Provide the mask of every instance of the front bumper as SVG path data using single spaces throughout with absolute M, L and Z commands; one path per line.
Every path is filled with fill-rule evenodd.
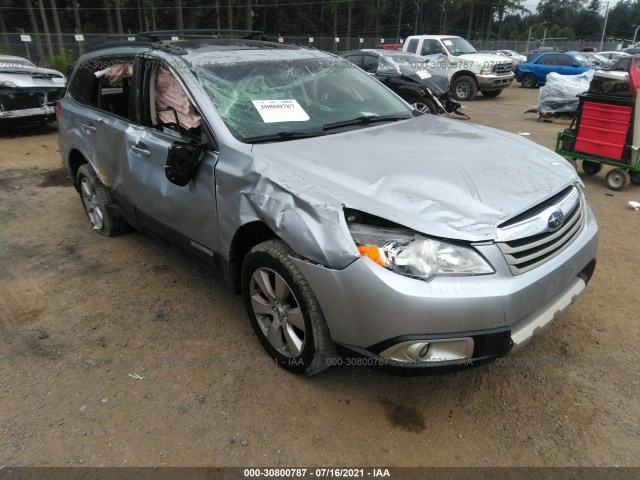
M 36 119 L 51 120 L 55 119 L 55 107 L 51 106 L 42 106 L 44 107 L 15 110 L 0 111 L 0 122 L 4 121 L 5 122 L 12 120 L 19 120 Z
M 500 75 L 490 74 L 482 75 L 480 74 L 476 75 L 477 80 L 478 84 L 480 90 L 494 90 L 507 88 L 513 82 L 515 75 L 513 73 L 506 75 Z
M 528 272 L 514 276 L 496 245 L 491 243 L 475 246 L 496 270 L 496 274 L 473 277 L 437 277 L 428 283 L 399 275 L 382 268 L 366 258 L 360 258 L 342 270 L 333 270 L 294 259 L 316 295 L 324 314 L 334 342 L 365 356 L 376 357 L 391 346 L 407 340 L 425 339 L 429 340 L 463 338 L 473 338 L 473 359 L 492 358 L 503 355 L 513 348 L 519 349 L 545 328 L 574 301 L 584 288 L 594 270 L 597 245 L 597 225 L 590 209 L 586 206 L 586 220 L 582 231 L 575 241 L 561 253 L 546 263 Z M 443 364 L 436 362 L 425 362 L 418 366 L 434 366 Z

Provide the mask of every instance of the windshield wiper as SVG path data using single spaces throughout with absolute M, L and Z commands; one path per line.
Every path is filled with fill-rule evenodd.
M 311 138 L 326 135 L 323 131 L 312 131 L 310 132 L 281 132 L 273 134 L 249 137 L 244 138 L 242 141 L 246 143 L 258 143 L 275 142 L 293 140 L 298 139 Z
M 392 121 L 406 120 L 412 117 L 408 116 L 404 116 L 392 115 L 384 116 L 370 115 L 362 116 L 349 120 L 344 121 L 325 124 L 323 127 L 324 131 L 343 127 L 347 126 L 358 125 L 363 125 L 373 123 Z

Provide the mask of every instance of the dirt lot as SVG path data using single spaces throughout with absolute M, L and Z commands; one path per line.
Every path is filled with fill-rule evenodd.
M 0 429 L 0 465 L 66 465 L 331 466 L 512 466 L 587 466 L 640 465 L 640 335 L 639 323 L 640 276 L 637 249 L 640 245 L 640 213 L 626 208 L 627 201 L 640 199 L 640 188 L 632 185 L 620 193 L 605 189 L 604 174 L 584 179 L 589 200 L 601 228 L 598 268 L 584 295 L 549 330 L 513 358 L 510 366 L 491 365 L 459 373 L 402 379 L 367 368 L 341 367 L 309 379 L 297 378 L 274 366 L 263 352 L 246 319 L 239 297 L 228 293 L 175 248 L 137 232 L 114 238 L 103 238 L 91 231 L 80 201 L 61 168 L 55 129 L 0 136 Z M 536 103 L 538 92 L 514 86 L 495 99 L 479 99 L 466 105 L 473 121 L 517 133 L 530 132 L 530 140 L 552 148 L 556 133 L 566 125 L 541 123 L 522 112 Z

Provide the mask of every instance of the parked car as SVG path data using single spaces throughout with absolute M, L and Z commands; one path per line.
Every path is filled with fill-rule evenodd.
M 480 50 L 479 53 L 483 53 L 501 56 L 506 58 L 510 60 L 512 64 L 512 71 L 515 72 L 515 70 L 519 61 L 517 61 L 513 58 L 508 55 L 497 50 Z
M 626 53 L 630 55 L 635 55 L 640 54 L 640 47 L 634 46 L 636 47 L 630 47 L 622 50 L 622 52 Z
M 594 65 L 589 63 L 589 60 L 581 54 L 574 54 L 562 52 L 547 52 L 537 54 L 532 60 L 519 64 L 516 73 L 516 79 L 524 88 L 532 88 L 536 86 L 543 86 L 546 81 L 546 77 L 548 73 L 555 72 L 564 75 L 577 75 L 584 72 L 589 69 L 595 69 Z
M 224 284 L 241 293 L 253 330 L 270 356 L 286 369 L 309 376 L 339 362 L 336 351 L 359 358 L 360 364 L 410 368 L 474 366 L 519 349 L 550 323 L 580 295 L 595 268 L 597 226 L 574 168 L 558 155 L 519 136 L 473 124 L 417 112 L 378 81 L 338 56 L 312 49 L 260 41 L 199 38 L 159 42 L 156 35 L 100 47 L 79 58 L 59 107 L 60 153 L 95 233 L 108 236 L 124 233 L 130 227 L 164 236 L 212 267 Z
M 516 52 L 512 50 L 500 49 L 502 50 L 497 50 L 497 53 L 500 54 L 510 57 L 513 61 L 517 63 L 521 63 L 527 60 L 527 57 Z
M 627 56 L 631 55 L 622 51 L 605 51 L 603 52 L 599 52 L 599 55 L 610 60 L 616 61 L 616 60 L 621 57 Z
M 0 55 L 0 127 L 13 127 L 25 124 L 42 123 L 55 120 L 55 105 L 64 92 L 65 84 L 65 78 L 63 74 L 55 70 L 37 67 L 28 60 L 17 56 Z
M 615 62 L 597 53 L 589 53 L 570 51 L 569 54 L 579 56 L 585 60 L 586 66 L 591 66 L 597 69 L 609 69 Z
M 432 114 L 453 113 L 464 115 L 462 106 L 449 95 L 449 84 L 446 69 L 431 68 L 423 58 L 417 55 L 394 51 L 365 49 L 361 50 L 342 52 L 341 56 L 374 76 L 419 111 Z
M 461 37 L 446 35 L 416 35 L 407 37 L 402 51 L 423 56 L 429 56 L 437 54 L 446 55 L 449 61 L 448 72 L 452 96 L 458 101 L 473 100 L 479 90 L 485 97 L 496 97 L 514 81 L 513 62 L 507 60 L 502 56 L 480 53 L 471 44 Z

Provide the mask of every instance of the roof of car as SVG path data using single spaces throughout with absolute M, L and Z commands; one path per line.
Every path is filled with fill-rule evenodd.
M 412 35 L 407 38 L 420 38 L 433 39 L 454 38 L 463 38 L 456 35 L 433 35 L 424 34 L 420 35 Z
M 0 61 L 22 61 L 32 63 L 31 61 L 23 57 L 8 55 L 0 55 Z
M 330 57 L 334 55 L 305 46 L 299 46 L 246 38 L 214 38 L 204 35 L 186 35 L 176 40 L 170 38 L 171 30 L 160 34 L 156 32 L 135 36 L 120 36 L 102 37 L 88 49 L 92 56 L 103 52 L 111 54 L 121 52 L 135 52 L 143 49 L 160 51 L 179 56 L 189 63 L 201 64 L 208 61 L 214 61 L 218 63 L 225 63 L 255 61 L 267 61 L 317 57 Z

